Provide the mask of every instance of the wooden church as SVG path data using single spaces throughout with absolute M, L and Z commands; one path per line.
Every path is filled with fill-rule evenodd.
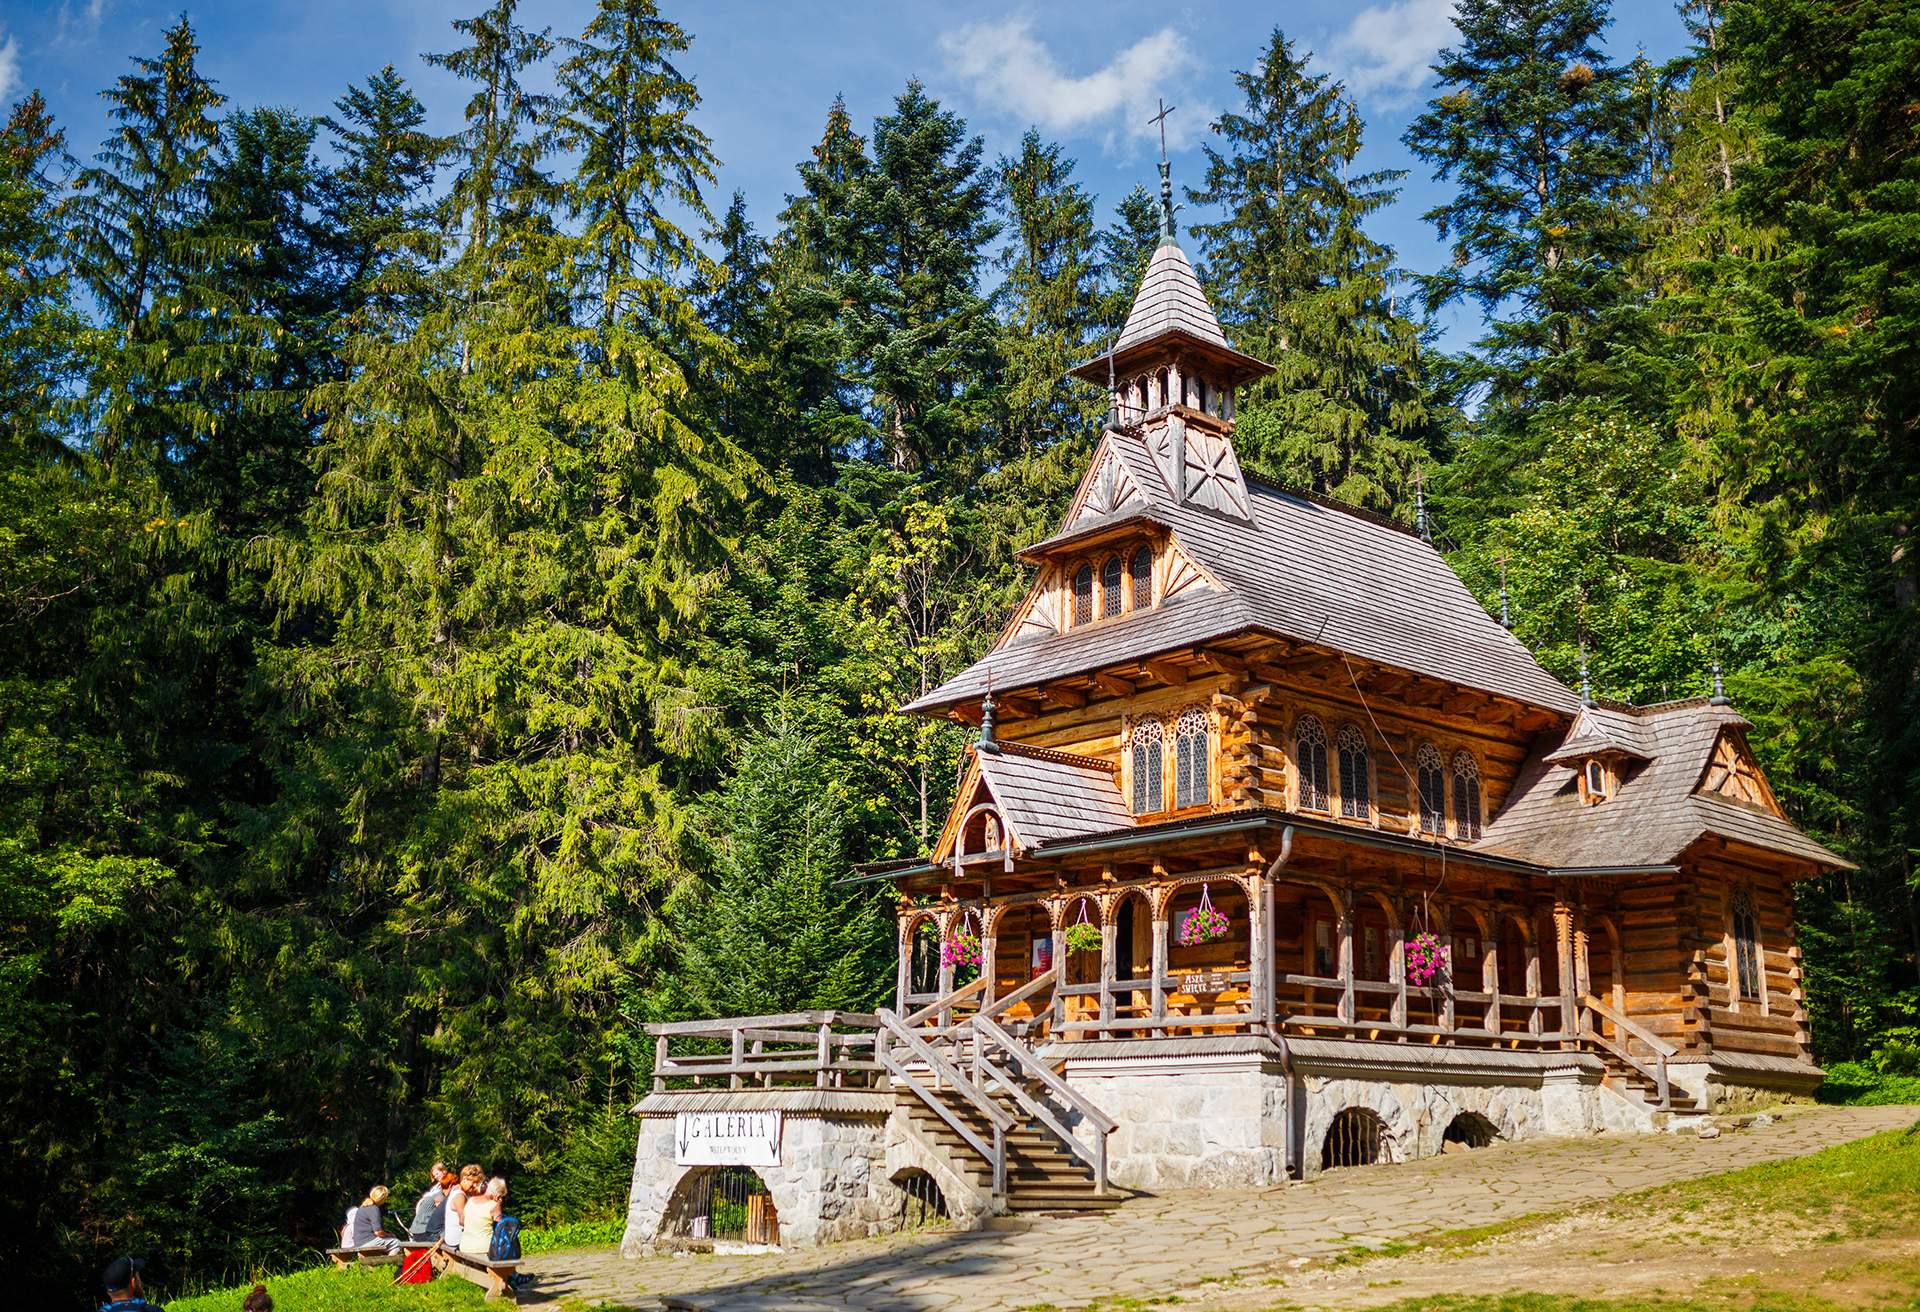
M 1370 513 L 1246 477 L 1233 449 L 1236 390 L 1271 368 L 1230 346 L 1175 235 L 1164 164 L 1161 240 L 1112 351 L 1074 372 L 1111 390 L 1111 418 L 1058 531 L 1020 552 L 1033 583 L 983 659 L 904 709 L 976 725 L 951 813 L 927 858 L 866 868 L 899 892 L 896 1004 L 871 1016 L 805 1015 L 659 1027 L 654 1093 L 645 1101 L 628 1252 L 663 1243 L 690 1175 L 666 1159 L 664 1118 L 742 1109 L 780 1112 L 817 1147 L 762 1171 L 771 1203 L 821 1238 L 879 1227 L 907 1177 L 934 1182 L 954 1217 L 1022 1207 L 1104 1206 L 1123 1188 L 1253 1185 L 1505 1138 L 1684 1128 L 1710 1111 L 1810 1093 L 1815 1084 L 1792 913 L 1796 881 L 1847 864 L 1789 822 L 1753 760 L 1745 721 L 1722 695 L 1632 707 L 1567 689 L 1478 604 L 1423 535 Z M 863 1203 L 846 1203 L 830 1180 L 858 1160 Z M 726 1054 L 673 1055 L 680 1035 L 722 1040 Z

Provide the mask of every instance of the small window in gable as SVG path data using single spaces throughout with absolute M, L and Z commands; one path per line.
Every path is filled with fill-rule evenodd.
M 1150 607 L 1152 603 L 1152 583 L 1153 553 L 1150 546 L 1140 545 L 1132 555 L 1130 568 L 1131 578 L 1131 604 L 1133 609 L 1138 610 Z
M 1209 800 L 1209 773 L 1208 732 L 1206 714 L 1195 707 L 1183 713 L 1176 722 L 1175 783 L 1175 804 L 1177 809 L 1205 805 Z
M 1163 771 L 1163 751 L 1164 733 L 1158 720 L 1146 720 L 1134 726 L 1130 737 L 1132 808 L 1135 814 L 1145 814 L 1161 810 L 1164 806 Z
M 1122 562 L 1118 556 L 1110 557 L 1103 563 L 1101 573 L 1101 616 L 1107 618 L 1120 615 L 1122 607 L 1122 586 L 1124 571 Z
M 1431 744 L 1423 744 L 1416 755 L 1416 778 L 1418 797 L 1420 829 L 1427 834 L 1438 835 L 1445 833 L 1445 795 L 1444 766 L 1438 750 Z
M 1317 717 L 1304 715 L 1297 720 L 1295 729 L 1296 763 L 1299 774 L 1298 805 L 1301 810 L 1329 810 L 1329 785 L 1327 741 L 1324 729 Z
M 1077 626 L 1089 623 L 1093 617 L 1093 570 L 1091 564 L 1083 565 L 1074 573 L 1072 586 L 1073 596 L 1073 624 Z
M 1341 813 L 1345 818 L 1371 819 L 1369 752 L 1363 732 L 1356 725 L 1348 724 L 1341 729 L 1338 740 Z
M 1453 760 L 1453 791 L 1454 819 L 1457 837 L 1468 840 L 1478 839 L 1482 834 L 1481 780 L 1477 762 L 1469 753 L 1460 750 Z

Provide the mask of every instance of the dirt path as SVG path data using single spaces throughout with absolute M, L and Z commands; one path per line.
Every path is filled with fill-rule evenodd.
M 1631 1267 L 1636 1258 L 1626 1235 L 1576 1245 L 1603 1253 L 1572 1263 L 1566 1244 L 1534 1238 L 1511 1242 L 1512 1266 L 1473 1268 L 1479 1257 L 1382 1259 L 1322 1275 L 1317 1269 L 1362 1246 L 1372 1247 L 1452 1229 L 1591 1205 L 1634 1190 L 1817 1151 L 1821 1147 L 1914 1122 L 1916 1108 L 1793 1108 L 1773 1122 L 1703 1141 L 1690 1135 L 1617 1136 L 1511 1144 L 1397 1166 L 1333 1172 L 1314 1181 L 1262 1190 L 1170 1193 L 1133 1200 L 1109 1214 L 1043 1218 L 1028 1232 L 899 1236 L 759 1257 L 664 1257 L 626 1261 L 607 1251 L 546 1254 L 530 1263 L 539 1298 L 623 1307 L 806 1312 L 825 1308 L 901 1312 L 1085 1307 L 1105 1298 L 1175 1294 L 1206 1306 L 1367 1306 L 1423 1292 L 1464 1290 L 1465 1273 L 1480 1271 L 1493 1289 L 1537 1288 L 1550 1277 L 1594 1290 L 1579 1269 L 1601 1259 Z M 1649 1281 L 1676 1281 L 1699 1264 L 1650 1253 L 1640 1267 Z

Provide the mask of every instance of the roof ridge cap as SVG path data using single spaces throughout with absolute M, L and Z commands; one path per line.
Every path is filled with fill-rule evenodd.
M 1051 748 L 1042 747 L 1006 740 L 998 740 L 996 744 L 1002 754 L 1010 753 L 1063 764 L 1099 769 L 1108 773 L 1117 774 L 1119 770 L 1118 763 Z

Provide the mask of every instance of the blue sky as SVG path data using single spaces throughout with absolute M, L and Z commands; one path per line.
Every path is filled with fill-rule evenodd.
M 1401 200 L 1378 215 L 1372 229 L 1413 270 L 1436 268 L 1442 249 L 1420 214 L 1445 195 L 1398 141 L 1430 89 L 1426 65 L 1451 36 L 1451 0 L 1270 0 L 1266 3 L 1112 0 L 1099 4 L 832 3 L 665 0 L 664 9 L 696 37 L 685 63 L 704 96 L 700 120 L 722 161 L 716 210 L 735 188 L 745 191 L 756 223 L 769 229 L 834 95 L 842 92 L 862 129 L 915 76 L 985 138 L 989 158 L 1010 149 L 1030 123 L 1065 145 L 1104 217 L 1132 184 L 1153 182 L 1158 146 L 1147 118 L 1158 95 L 1178 106 L 1168 125 L 1176 185 L 1199 181 L 1199 140 L 1212 116 L 1234 101 L 1233 70 L 1250 66 L 1276 24 L 1347 82 L 1369 126 L 1363 166 L 1410 168 Z M 453 47 L 451 20 L 480 8 L 479 0 L 204 0 L 184 5 L 202 40 L 204 70 L 237 107 L 271 103 L 322 114 L 347 85 L 390 62 L 410 78 L 441 131 L 455 126 L 465 92 L 419 56 Z M 129 56 L 157 52 L 162 33 L 184 6 L 177 0 L 0 0 L 0 99 L 41 88 L 77 155 L 91 154 L 107 127 L 99 92 L 128 67 Z M 1678 52 L 1684 36 L 1670 0 L 1617 0 L 1608 42 L 1622 60 L 1642 47 L 1656 60 Z M 569 36 L 584 26 L 592 0 L 525 0 L 525 19 Z M 1445 324 L 1448 345 L 1465 345 L 1476 325 L 1464 311 Z

